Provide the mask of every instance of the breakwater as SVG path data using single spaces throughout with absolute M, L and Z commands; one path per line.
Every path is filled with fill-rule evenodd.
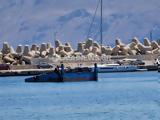
M 61 44 L 63 43 L 59 40 L 55 40 L 55 44 L 54 48 L 50 43 L 43 43 L 39 45 L 34 44 L 30 46 L 28 45 L 18 45 L 16 49 L 12 49 L 14 48 L 6 42 L 3 43 L 3 46 L 0 55 L 0 63 L 7 63 L 13 65 L 28 65 L 32 64 L 32 60 L 35 59 L 39 59 L 43 58 L 46 59 L 50 58 L 55 59 L 62 60 L 65 58 L 92 58 L 96 59 L 96 60 L 100 58 L 100 56 L 106 57 L 109 56 L 112 58 L 119 56 L 124 56 L 129 58 L 133 56 L 155 56 L 160 54 L 160 48 L 159 44 L 155 41 L 151 41 L 147 38 L 144 38 L 144 43 L 141 43 L 136 37 L 132 39 L 130 43 L 126 44 L 123 43 L 120 39 L 116 39 L 115 42 L 115 46 L 113 47 L 108 46 L 104 45 L 101 46 L 99 43 L 94 40 L 90 38 L 83 42 L 81 42 L 77 44 L 77 49 L 73 49 L 73 47 L 69 44 L 71 43 L 67 43 Z M 152 62 L 153 60 L 158 57 L 156 57 L 152 58 Z M 145 60 L 151 59 L 149 57 Z

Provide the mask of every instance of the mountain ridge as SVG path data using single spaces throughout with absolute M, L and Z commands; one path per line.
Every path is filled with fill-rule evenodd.
M 76 47 L 77 43 L 86 39 L 88 33 L 89 27 L 93 18 L 94 11 L 96 6 L 95 2 L 89 1 L 85 2 L 81 1 L 74 2 L 70 0 L 66 3 L 62 4 L 63 0 L 58 1 L 54 0 L 53 1 L 47 0 L 46 1 L 40 0 L 37 4 L 37 0 L 30 0 L 26 1 L 22 0 L 18 0 L 14 1 L 10 0 L 1 0 L 0 10 L 2 10 L 0 14 L 0 34 L 1 44 L 5 41 L 12 43 L 13 47 L 19 44 L 31 44 L 35 43 L 39 44 L 43 42 L 49 42 L 53 43 L 54 37 L 54 32 L 57 32 L 57 38 L 64 42 L 70 42 L 72 46 Z M 154 0 L 148 4 L 143 0 L 131 2 L 125 0 L 120 3 L 116 0 L 113 1 L 109 0 L 105 0 L 104 3 L 104 9 L 103 24 L 103 28 L 104 44 L 113 45 L 116 38 L 121 38 L 124 43 L 128 43 L 133 37 L 137 36 L 141 41 L 145 37 L 149 37 L 151 30 L 153 33 L 153 39 L 157 39 L 160 38 L 160 19 L 159 15 L 160 7 L 159 9 L 160 3 L 158 0 Z M 97 41 L 99 41 L 99 30 L 100 22 L 99 11 L 95 18 L 89 37 L 91 37 Z

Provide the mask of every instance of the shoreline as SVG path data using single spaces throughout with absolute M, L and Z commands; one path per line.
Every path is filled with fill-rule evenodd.
M 55 71 L 54 70 L 54 68 L 50 68 L 52 69 L 26 69 L 12 70 L 1 70 L 0 73 L 0 77 L 4 77 L 17 76 L 32 76 L 41 74 L 51 72 Z M 149 65 L 147 66 L 140 66 L 138 67 L 140 68 L 135 71 L 131 71 L 134 72 L 140 72 L 153 71 L 157 71 L 158 73 L 158 67 L 153 65 Z M 104 73 L 118 73 L 118 72 L 102 72 Z M 119 73 L 123 73 L 124 72 L 120 72 Z M 125 73 L 127 72 L 126 70 Z M 97 72 L 100 73 L 101 73 L 101 72 Z

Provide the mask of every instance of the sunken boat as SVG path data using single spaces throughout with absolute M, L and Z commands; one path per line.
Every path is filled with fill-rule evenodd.
M 39 75 L 28 78 L 25 79 L 25 82 L 74 82 L 91 81 L 97 81 L 98 79 L 98 77 L 97 64 L 94 65 L 94 70 L 91 69 L 87 67 L 79 67 L 72 69 L 64 69 L 64 65 L 62 64 L 60 68 L 54 68 L 56 69 L 52 72 L 50 72 Z

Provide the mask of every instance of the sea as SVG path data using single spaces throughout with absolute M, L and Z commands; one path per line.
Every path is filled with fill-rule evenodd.
M 98 82 L 83 82 L 61 83 L 25 83 L 24 79 L 28 77 L 0 77 L 0 120 L 160 120 L 160 73 L 156 72 L 127 72 L 125 73 L 107 73 L 99 74 Z

